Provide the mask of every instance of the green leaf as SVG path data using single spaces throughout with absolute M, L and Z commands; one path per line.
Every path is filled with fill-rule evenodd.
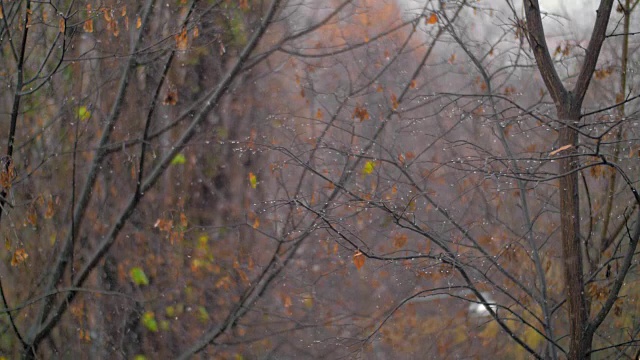
M 203 322 L 207 322 L 209 319 L 209 315 L 207 309 L 202 306 L 201 305 L 198 309 L 198 319 Z
M 149 285 L 149 281 L 146 275 L 143 270 L 139 267 L 135 267 L 130 270 L 130 276 L 133 282 L 137 285 Z
M 167 316 L 170 317 L 174 317 L 176 312 L 174 307 L 172 306 L 167 306 L 165 310 Z
M 164 320 L 163 319 L 160 323 L 160 326 L 161 330 L 166 331 L 168 331 L 170 329 L 170 325 L 168 321 Z
M 375 163 L 372 161 L 366 161 L 364 165 L 362 170 L 363 174 L 368 175 L 372 173 L 375 167 Z
M 89 119 L 91 117 L 91 113 L 87 108 L 86 106 L 79 106 L 77 111 L 78 117 L 81 121 L 85 121 Z
M 186 159 L 184 155 L 180 153 L 179 153 L 172 159 L 171 164 L 172 165 L 186 164 Z
M 251 172 L 249 172 L 249 178 L 250 186 L 254 189 L 256 189 L 257 185 L 257 177 Z
M 149 330 L 153 332 L 157 332 L 158 330 L 158 324 L 152 311 L 148 311 L 143 314 L 142 318 L 142 322 L 145 327 Z

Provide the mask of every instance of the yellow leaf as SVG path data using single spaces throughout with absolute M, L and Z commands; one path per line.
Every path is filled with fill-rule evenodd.
M 307 294 L 306 296 L 305 294 L 303 301 L 302 299 L 303 304 L 306 308 L 311 309 L 313 306 L 313 299 L 311 295 Z
M 484 346 L 492 343 L 495 340 L 499 330 L 498 325 L 495 321 L 492 321 L 485 325 L 485 327 L 477 336 L 483 340 L 482 342 Z
M 527 344 L 532 348 L 537 348 L 541 344 L 544 339 L 540 333 L 534 329 L 530 327 L 527 327 L 524 332 L 524 339 Z
M 363 266 L 365 262 L 365 256 L 360 251 L 356 251 L 356 252 L 353 256 L 353 260 L 354 264 L 359 271 Z
M 257 185 L 257 177 L 251 172 L 249 172 L 249 178 L 250 186 L 254 189 L 256 189 Z
M 364 165 L 362 170 L 363 174 L 368 175 L 372 173 L 375 167 L 375 163 L 372 161 L 366 161 Z

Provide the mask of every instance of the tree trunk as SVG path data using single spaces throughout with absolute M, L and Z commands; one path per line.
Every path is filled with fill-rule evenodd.
M 587 337 L 585 331 L 588 325 L 589 315 L 584 290 L 583 263 L 580 236 L 580 216 L 578 178 L 578 161 L 577 156 L 578 134 L 576 129 L 580 115 L 580 107 L 569 93 L 565 102 L 558 107 L 558 115 L 565 125 L 560 129 L 558 139 L 558 146 L 572 145 L 571 149 L 559 153 L 559 174 L 564 176 L 560 177 L 559 182 L 560 191 L 561 233 L 564 267 L 565 286 L 567 298 L 570 327 L 570 344 L 568 358 L 574 360 L 590 358 L 589 353 L 591 348 L 592 336 Z
M 571 145 L 570 148 L 557 154 L 559 161 L 559 188 L 561 223 L 561 233 L 564 265 L 565 291 L 568 307 L 568 317 L 570 324 L 570 345 L 567 358 L 571 360 L 589 359 L 593 335 L 593 331 L 586 331 L 590 325 L 589 308 L 584 291 L 583 264 L 581 245 L 578 180 L 578 160 L 577 156 L 578 134 L 577 130 L 582 102 L 585 96 L 595 69 L 602 45 L 606 37 L 606 29 L 612 9 L 613 0 L 601 0 L 597 12 L 596 19 L 584 60 L 576 81 L 573 91 L 567 91 L 557 72 L 546 41 L 538 0 L 529 0 L 524 2 L 526 21 L 527 38 L 534 54 L 538 68 L 551 97 L 555 102 L 560 126 L 558 138 L 558 147 Z

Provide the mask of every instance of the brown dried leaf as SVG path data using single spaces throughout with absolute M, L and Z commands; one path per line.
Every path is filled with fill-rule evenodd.
M 168 105 L 173 106 L 177 104 L 178 98 L 178 94 L 176 89 L 170 89 L 167 93 L 163 101 L 163 105 Z

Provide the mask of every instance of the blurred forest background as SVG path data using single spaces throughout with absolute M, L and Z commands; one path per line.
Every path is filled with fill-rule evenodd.
M 0 0 L 0 145 L 0 231 L 4 245 L 0 267 L 0 359 L 137 359 L 416 359 L 559 359 L 637 359 L 640 353 L 640 293 L 637 245 L 640 234 L 640 132 L 640 9 L 637 0 L 584 2 L 579 9 L 541 8 L 537 0 L 454 0 L 450 1 L 350 0 Z

